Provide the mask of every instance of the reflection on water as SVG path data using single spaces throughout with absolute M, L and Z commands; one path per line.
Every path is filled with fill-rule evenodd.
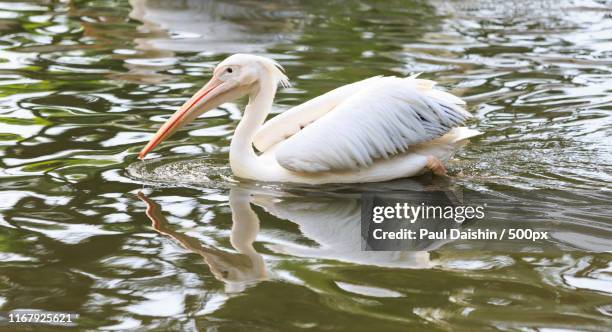
M 290 19 L 294 16 L 301 15 L 290 8 L 284 8 L 283 4 L 248 2 L 229 3 L 220 1 L 196 1 L 170 2 L 150 0 L 130 0 L 131 10 L 128 16 L 143 23 L 138 29 L 146 34 L 144 38 L 140 38 L 135 41 L 137 49 L 164 52 L 203 52 L 211 54 L 218 53 L 237 53 L 258 51 L 262 48 L 288 38 L 283 35 L 284 30 L 288 32 L 292 29 Z M 273 27 L 275 32 L 270 32 Z
M 89 329 L 147 329 L 178 330 L 259 328 L 267 330 L 322 329 L 380 330 L 430 329 L 562 329 L 603 330 L 611 324 L 611 202 L 612 130 L 612 4 L 608 1 L 498 1 L 424 2 L 414 1 L 304 2 L 107 0 L 55 2 L 44 1 L 0 2 L 0 262 L 0 311 L 26 308 L 80 312 L 80 326 Z M 285 66 L 294 88 L 278 91 L 274 114 L 338 86 L 373 75 L 403 75 L 418 72 L 465 99 L 476 120 L 470 125 L 485 133 L 459 152 L 450 165 L 451 179 L 424 177 L 381 184 L 302 187 L 237 182 L 228 170 L 228 145 L 244 104 L 226 104 L 190 125 L 158 149 L 163 158 L 140 164 L 135 154 L 164 120 L 206 81 L 214 64 L 233 52 L 252 52 L 273 57 Z M 477 192 L 493 202 L 484 224 L 498 229 L 510 226 L 550 231 L 551 240 L 536 243 L 457 241 L 425 243 L 418 252 L 361 252 L 359 234 L 360 193 L 401 191 Z
M 198 254 L 203 257 L 215 277 L 225 282 L 227 286 L 226 292 L 237 288 L 242 289 L 244 284 L 254 281 L 267 279 L 266 267 L 263 258 L 253 247 L 253 243 L 259 231 L 259 219 L 250 208 L 249 203 L 250 198 L 248 193 L 242 193 L 234 190 L 229 196 L 232 213 L 232 225 L 230 237 L 231 245 L 239 254 L 229 253 L 225 251 L 202 245 L 197 238 L 173 230 L 168 221 L 163 215 L 158 204 L 147 198 L 141 191 L 137 196 L 147 204 L 147 216 L 151 221 L 153 229 L 161 234 L 171 237 L 188 250 Z

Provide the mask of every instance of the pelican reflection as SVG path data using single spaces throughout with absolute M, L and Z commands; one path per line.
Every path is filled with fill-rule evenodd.
M 277 219 L 291 222 L 298 226 L 300 234 L 288 234 L 281 232 L 266 232 L 264 247 L 276 255 L 339 261 L 349 263 L 385 267 L 418 269 L 435 267 L 439 263 L 430 257 L 430 252 L 442 246 L 447 240 L 424 240 L 409 244 L 413 251 L 362 251 L 361 234 L 361 195 L 357 193 L 296 192 L 247 187 L 243 185 L 231 187 L 229 194 L 229 203 L 231 210 L 232 224 L 229 240 L 235 252 L 228 252 L 203 243 L 198 239 L 173 229 L 162 213 L 160 205 L 139 192 L 138 197 L 146 203 L 147 207 L 146 213 L 154 230 L 173 239 L 186 249 L 203 257 L 213 275 L 225 283 L 228 290 L 240 291 L 250 284 L 270 278 L 270 273 L 263 256 L 255 250 L 253 245 L 260 231 L 260 216 L 254 211 L 253 206 L 258 206 L 263 209 L 263 217 L 268 228 Z M 301 237 L 311 241 L 299 241 L 293 240 Z M 443 227 L 458 227 L 447 224 Z M 416 181 L 412 181 L 413 188 Z
M 179 231 L 174 230 L 162 212 L 160 205 L 150 199 L 140 191 L 137 196 L 147 205 L 146 214 L 149 219 L 154 230 L 163 235 L 170 237 L 186 249 L 203 257 L 210 270 L 215 277 L 225 283 L 228 291 L 241 291 L 248 283 L 268 278 L 264 258 L 252 247 L 259 230 L 259 220 L 257 216 L 249 207 L 249 196 L 234 190 L 230 192 L 230 204 L 232 212 L 232 227 L 230 235 L 230 242 L 237 253 L 233 253 L 202 244 L 200 240 Z

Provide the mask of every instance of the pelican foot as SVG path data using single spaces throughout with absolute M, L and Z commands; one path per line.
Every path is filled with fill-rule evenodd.
M 429 156 L 428 155 L 427 160 L 426 168 L 430 170 L 434 175 L 441 176 L 446 176 L 447 174 L 447 170 L 439 159 L 433 156 Z

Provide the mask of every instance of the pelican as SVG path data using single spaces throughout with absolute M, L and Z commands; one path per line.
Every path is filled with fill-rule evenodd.
M 176 111 L 151 139 L 138 155 L 141 160 L 161 142 L 205 112 L 227 102 L 248 95 L 249 102 L 231 140 L 229 158 L 232 172 L 239 178 L 261 181 L 302 183 L 306 184 L 378 182 L 419 175 L 429 170 L 438 175 L 447 174 L 444 164 L 458 148 L 480 132 L 463 126 L 466 120 L 472 117 L 464 108 L 465 102 L 456 96 L 434 88 L 435 82 L 417 78 L 418 74 L 407 78 L 377 76 L 340 87 L 282 113 L 264 123 L 270 111 L 278 86 L 288 87 L 289 83 L 282 67 L 275 61 L 261 56 L 246 54 L 233 54 L 217 65 L 209 82 Z

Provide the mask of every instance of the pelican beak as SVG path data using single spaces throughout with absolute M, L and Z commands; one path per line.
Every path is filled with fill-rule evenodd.
M 157 132 L 140 152 L 138 156 L 141 160 L 161 142 L 169 137 L 182 127 L 191 122 L 196 118 L 205 112 L 212 109 L 229 100 L 234 96 L 238 86 L 234 81 L 222 81 L 217 78 L 213 77 L 207 84 L 196 93 L 173 114 L 167 122 L 163 124 Z

